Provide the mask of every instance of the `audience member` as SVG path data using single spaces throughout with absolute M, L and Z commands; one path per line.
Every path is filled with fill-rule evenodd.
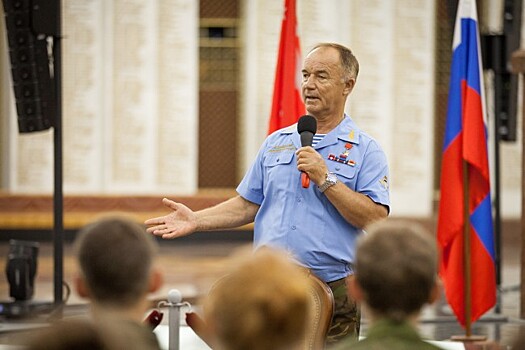
M 214 337 L 213 348 L 219 350 L 285 350 L 301 348 L 306 334 L 310 312 L 310 283 L 305 270 L 297 265 L 283 252 L 267 248 L 247 255 L 241 254 L 235 261 L 235 266 L 232 271 L 215 284 L 204 302 L 204 318 Z
M 142 345 L 148 345 L 135 342 L 138 338 L 132 334 L 123 334 L 121 329 L 115 324 L 99 324 L 83 319 L 76 319 L 57 322 L 47 328 L 38 331 L 30 335 L 28 345 L 22 348 L 29 350 L 112 350 L 130 349 L 132 348 L 139 349 L 143 349 Z
M 159 347 L 156 337 L 148 327 L 143 325 L 142 321 L 149 307 L 148 294 L 157 291 L 162 284 L 162 275 L 160 271 L 154 264 L 154 258 L 157 248 L 152 237 L 146 234 L 145 228 L 132 220 L 122 216 L 110 216 L 96 221 L 81 229 L 76 244 L 80 272 L 76 282 L 76 288 L 80 296 L 90 299 L 91 314 L 95 322 L 116 323 L 121 330 L 130 329 L 130 334 L 135 334 L 135 337 L 148 340 L 148 348 L 156 349 Z
M 509 348 L 513 350 L 518 350 L 525 349 L 525 326 L 520 326 L 514 338 L 513 339 L 512 346 Z
M 425 304 L 434 302 L 439 296 L 439 286 L 437 274 L 437 250 L 434 238 L 421 227 L 412 222 L 394 222 L 387 220 L 367 227 L 366 234 L 359 239 L 357 246 L 354 278 L 349 280 L 349 291 L 356 300 L 361 302 L 367 313 L 370 323 L 366 338 L 358 342 L 347 340 L 334 349 L 353 349 L 396 350 L 414 349 L 431 350 L 439 348 L 423 340 L 417 331 L 417 322 L 421 309 Z

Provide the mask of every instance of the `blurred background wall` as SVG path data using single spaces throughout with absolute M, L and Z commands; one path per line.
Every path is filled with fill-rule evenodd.
M 154 196 L 177 195 L 191 196 L 208 189 L 233 189 L 242 177 L 266 135 L 271 102 L 284 0 L 63 0 L 62 5 L 63 27 L 63 61 L 64 195 Z M 434 216 L 439 195 L 442 137 L 445 122 L 452 40 L 453 1 L 415 0 L 297 0 L 298 29 L 303 57 L 314 44 L 321 41 L 335 41 L 351 47 L 360 62 L 359 78 L 345 110 L 362 128 L 378 140 L 388 155 L 393 215 L 426 218 Z M 45 195 L 53 192 L 53 130 L 19 135 L 11 81 L 5 27 L 0 26 L 0 126 L 0 192 L 10 195 Z M 517 141 L 503 143 L 501 147 L 501 208 L 504 217 L 517 218 L 521 211 L 521 128 L 518 124 Z M 477 1 L 483 31 L 501 31 L 503 1 Z M 488 101 L 489 121 L 494 117 Z M 491 87 L 489 74 L 487 85 L 489 92 Z

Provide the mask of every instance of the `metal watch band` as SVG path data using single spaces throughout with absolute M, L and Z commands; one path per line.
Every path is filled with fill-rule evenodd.
M 325 182 L 320 186 L 318 186 L 318 188 L 321 193 L 325 192 L 328 188 L 336 184 L 337 182 L 337 178 L 335 174 L 333 173 L 327 173 Z

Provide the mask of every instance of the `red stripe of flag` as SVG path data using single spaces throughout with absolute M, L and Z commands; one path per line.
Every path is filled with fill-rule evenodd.
M 305 109 L 304 104 L 301 98 L 300 88 L 301 82 L 301 54 L 299 40 L 296 30 L 297 26 L 296 11 L 296 4 L 295 0 L 285 0 L 285 7 L 284 16 L 282 22 L 278 59 L 275 77 L 273 97 L 272 105 L 269 124 L 269 134 L 279 129 L 296 123 L 299 117 L 305 114 Z
M 441 194 L 438 219 L 438 242 L 441 252 L 440 275 L 444 284 L 446 297 L 460 323 L 465 326 L 467 322 L 465 313 L 464 246 L 463 236 L 464 226 L 463 201 L 464 191 L 463 162 L 467 162 L 468 172 L 469 214 L 471 282 L 471 311 L 469 323 L 475 321 L 496 303 L 495 258 L 487 145 L 487 137 L 483 99 L 483 78 L 480 61 L 479 36 L 475 0 L 460 0 L 454 35 L 454 49 L 452 61 L 450 86 L 441 177 Z

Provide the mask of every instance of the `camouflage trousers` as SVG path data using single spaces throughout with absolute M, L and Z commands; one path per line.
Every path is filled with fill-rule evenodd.
M 339 341 L 344 338 L 349 337 L 353 337 L 357 340 L 359 335 L 361 315 L 359 306 L 357 304 L 348 293 L 346 279 L 340 279 L 326 284 L 331 288 L 334 298 L 335 308 L 328 334 L 326 343 L 329 345 Z M 346 278 L 354 278 L 350 276 Z

